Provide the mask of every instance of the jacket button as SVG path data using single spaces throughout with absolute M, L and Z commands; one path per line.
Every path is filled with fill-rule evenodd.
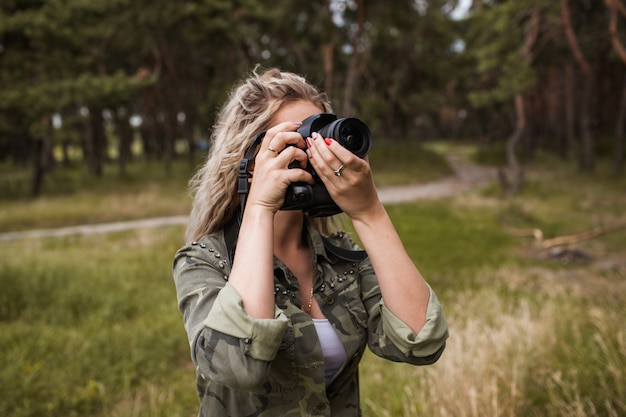
M 325 302 L 327 305 L 331 305 L 334 304 L 335 301 L 333 297 L 327 297 L 325 301 Z

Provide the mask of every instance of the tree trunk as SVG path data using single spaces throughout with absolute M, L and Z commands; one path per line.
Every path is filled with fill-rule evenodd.
M 172 164 L 174 159 L 175 147 L 175 130 L 174 123 L 176 123 L 176 115 L 171 113 L 168 109 L 163 113 L 165 117 L 163 122 L 164 130 L 164 162 L 165 170 L 166 174 L 171 174 L 172 170 Z
M 324 72 L 324 91 L 328 92 L 332 91 L 333 83 L 334 59 L 334 44 L 331 42 L 322 45 L 323 60 Z
M 528 123 L 526 117 L 526 113 L 524 93 L 520 91 L 514 96 L 514 104 L 516 120 L 516 128 L 508 140 L 506 152 L 507 166 L 506 171 L 501 169 L 499 172 L 501 183 L 508 197 L 512 197 L 518 192 L 522 185 L 524 174 L 523 170 L 518 160 L 516 152 L 517 146 L 526 133 L 528 128 Z M 533 9 L 530 14 L 530 19 L 525 31 L 524 42 L 521 53 L 523 59 L 527 65 L 531 65 L 533 58 L 532 49 L 536 42 L 539 32 L 540 15 L 538 9 Z
M 623 77 L 624 83 L 616 124 L 616 138 L 614 171 L 616 175 L 621 175 L 624 171 L 625 147 L 624 140 L 624 132 L 626 120 L 626 76 Z M 609 32 L 611 36 L 611 42 L 614 50 L 622 62 L 626 65 L 626 49 L 620 40 L 618 29 L 618 13 L 626 18 L 626 6 L 623 5 L 620 0 L 604 0 L 605 4 L 608 9 L 610 14 L 609 23 Z
M 50 168 L 50 158 L 52 146 L 50 132 L 50 116 L 46 116 L 42 119 L 43 131 L 40 139 L 36 139 L 34 142 L 33 161 L 33 173 L 31 181 L 31 195 L 34 197 L 40 196 L 44 178 L 46 173 Z
M 524 98 L 522 93 L 517 93 L 514 100 L 516 117 L 516 127 L 514 131 L 507 141 L 506 155 L 507 163 L 507 167 L 499 169 L 499 176 L 501 184 L 507 196 L 510 197 L 514 196 L 522 186 L 524 174 L 516 154 L 516 148 L 526 131 L 527 125 L 524 104 Z
M 103 122 L 102 109 L 98 109 L 90 111 L 89 120 L 89 132 L 88 155 L 87 159 L 89 172 L 92 176 L 101 177 L 103 173 L 103 169 L 106 143 L 106 139 Z
M 565 66 L 565 87 L 564 98 L 566 133 L 566 142 L 563 151 L 563 155 L 564 159 L 568 159 L 571 152 L 576 152 L 576 108 L 575 85 L 575 75 L 573 66 L 569 63 Z
M 625 81 L 622 93 L 616 127 L 616 140 L 615 157 L 614 170 L 616 175 L 620 175 L 624 173 L 625 153 L 625 131 L 624 133 L 626 122 L 626 75 L 625 77 Z
M 591 113 L 591 109 L 594 87 L 594 74 L 591 66 L 584 56 L 579 46 L 578 40 L 572 26 L 569 7 L 568 0 L 561 0 L 561 15 L 564 31 L 570 48 L 574 57 L 582 72 L 582 92 L 579 122 L 580 120 L 580 132 L 582 139 L 582 144 L 580 158 L 580 170 L 590 172 L 594 170 L 594 158 L 593 151 L 594 141 L 590 126 Z
M 187 156 L 189 167 L 192 168 L 195 166 L 196 146 L 196 135 L 197 117 L 196 113 L 192 112 L 186 112 L 186 118 L 183 130 L 188 145 L 188 149 Z
M 36 197 L 40 195 L 44 176 L 44 169 L 42 161 L 43 145 L 43 139 L 34 139 L 33 160 L 33 173 L 31 181 L 31 188 L 30 192 L 31 196 Z
M 132 142 L 132 129 L 127 113 L 118 118 L 117 123 L 118 138 L 119 142 L 118 151 L 118 167 L 120 176 L 125 176 L 127 173 L 127 165 L 132 159 L 132 152 L 131 148 Z
M 63 166 L 69 166 L 70 164 L 70 158 L 69 151 L 71 144 L 72 143 L 68 140 L 64 140 L 61 145 L 62 155 L 62 161 Z
M 539 100 L 545 103 L 545 122 L 547 125 L 545 131 L 549 136 L 554 138 L 553 147 L 558 154 L 562 159 L 567 146 L 564 122 L 562 124 L 563 104 L 563 98 L 564 84 L 562 74 L 557 66 L 551 65 L 547 71 L 547 85 L 537 92 Z M 537 128 L 539 135 L 542 135 L 541 117 L 542 111 L 540 107 L 533 113 L 540 124 Z M 543 94 L 546 90 L 552 92 L 548 94 Z
M 343 115 L 346 116 L 354 115 L 355 109 L 353 99 L 354 89 L 360 75 L 361 61 L 364 52 L 362 40 L 363 27 L 365 23 L 365 5 L 363 0 L 357 0 L 357 28 L 352 39 L 352 54 L 350 58 L 348 70 L 346 77 L 344 92 L 342 111 Z

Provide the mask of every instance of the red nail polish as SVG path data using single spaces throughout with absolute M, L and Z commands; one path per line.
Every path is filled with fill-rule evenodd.
M 332 139 L 329 138 L 325 138 L 324 140 L 326 144 L 326 145 L 330 145 L 332 143 Z
M 306 138 L 306 142 L 309 148 L 310 147 L 312 146 L 311 138 Z

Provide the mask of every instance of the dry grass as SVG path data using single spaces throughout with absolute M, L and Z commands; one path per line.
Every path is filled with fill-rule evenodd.
M 531 273 L 517 267 L 507 267 L 494 271 L 486 271 L 477 279 L 487 284 L 481 289 L 453 293 L 445 305 L 451 334 L 445 354 L 434 366 L 418 368 L 397 364 L 391 365 L 371 356 L 366 358 L 362 375 L 366 415 L 385 417 L 431 416 L 435 417 L 538 416 L 580 417 L 585 416 L 618 416 L 626 412 L 625 389 L 626 346 L 624 330 L 618 324 L 624 320 L 624 313 L 608 308 L 606 304 L 585 310 L 582 291 L 572 291 L 570 284 L 562 279 L 561 272 L 545 269 Z M 570 363 L 571 358 L 578 358 L 586 349 L 598 355 L 584 363 Z M 590 378 L 603 389 L 591 390 L 583 385 L 589 382 Z M 604 364 L 605 369 L 595 368 L 597 363 Z M 625 286 L 621 285 L 619 289 L 623 297 Z M 592 393 L 605 393 L 600 399 Z

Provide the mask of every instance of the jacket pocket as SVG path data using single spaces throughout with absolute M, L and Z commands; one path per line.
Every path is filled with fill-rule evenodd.
M 355 298 L 347 300 L 345 307 L 350 314 L 352 320 L 355 326 L 363 329 L 367 329 L 368 318 L 366 309 L 364 305 L 359 298 Z
M 264 386 L 266 394 L 275 394 L 287 392 L 296 388 L 298 384 L 298 376 L 296 366 L 295 339 L 293 328 L 290 323 L 284 335 L 275 358 L 271 363 L 266 384 Z

